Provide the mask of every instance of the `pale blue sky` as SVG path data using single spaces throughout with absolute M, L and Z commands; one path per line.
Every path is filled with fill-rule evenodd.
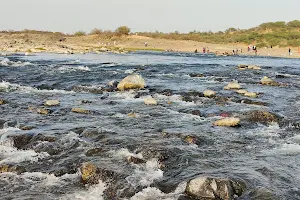
M 300 19 L 300 0 L 0 0 L 1 9 L 0 14 L 0 30 L 6 30 L 10 29 L 15 30 L 30 29 L 41 30 L 58 31 L 70 33 L 80 30 L 89 31 L 94 28 L 115 30 L 118 26 L 125 25 L 129 26 L 133 32 L 140 31 L 153 31 L 157 30 L 165 32 L 172 32 L 177 30 L 181 32 L 188 32 L 193 30 L 202 31 L 212 30 L 213 31 L 224 30 L 230 27 L 241 28 L 248 28 L 256 26 L 264 22 L 275 21 L 288 21 Z

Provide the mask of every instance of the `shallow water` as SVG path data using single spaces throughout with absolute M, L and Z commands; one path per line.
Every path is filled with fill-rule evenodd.
M 217 177 L 229 177 L 243 180 L 247 185 L 247 191 L 240 199 L 300 199 L 300 133 L 299 129 L 300 115 L 300 60 L 294 59 L 255 57 L 218 57 L 211 55 L 176 53 L 139 52 L 124 55 L 106 54 L 65 55 L 51 54 L 38 54 L 34 56 L 15 55 L 6 57 L 0 57 L 0 97 L 9 103 L 0 106 L 0 164 L 11 164 L 25 167 L 26 172 L 21 174 L 7 173 L 0 174 L 1 199 L 103 199 L 109 184 L 102 180 L 98 185 L 86 187 L 80 183 L 80 175 L 78 169 L 82 163 L 89 161 L 102 168 L 111 170 L 121 175 L 113 189 L 124 199 L 177 199 L 182 195 L 187 181 L 200 175 L 209 175 Z M 191 102 L 182 101 L 182 96 L 190 91 L 202 92 L 206 89 L 212 89 L 220 96 L 235 99 L 247 99 L 231 91 L 222 90 L 231 80 L 238 80 L 246 90 L 261 93 L 256 101 L 267 103 L 267 106 L 244 104 L 237 101 L 219 102 L 214 99 L 198 97 Z M 267 125 L 243 122 L 239 128 L 214 127 L 211 123 L 220 118 L 222 113 L 238 116 L 249 110 L 266 110 L 281 116 L 286 123 L 280 124 L 275 123 Z M 113 92 L 99 92 L 111 80 L 119 81 L 131 73 L 141 74 L 147 82 L 147 88 L 139 91 Z M 56 141 L 39 140 L 26 149 L 17 149 L 12 142 L 11 136 L 22 134 L 52 136 Z M 59 106 L 51 107 L 50 115 L 41 115 L 27 108 L 43 107 L 44 100 L 55 99 L 61 101 Z M 278 87 L 257 84 L 264 75 L 286 85 Z M 259 71 L 247 70 L 242 72 L 235 67 L 243 63 L 260 65 L 263 69 Z M 140 165 L 128 163 L 126 159 L 130 154 L 145 159 L 146 163 Z M 104 150 L 102 154 L 89 157 L 85 155 L 88 149 L 100 147 Z M 144 106 L 143 99 L 152 96 L 159 101 L 157 106 Z M 73 106 L 88 109 L 93 112 L 87 115 L 70 112 Z M 161 161 L 155 156 L 145 156 L 144 151 L 167 154 L 167 158 Z M 185 142 L 183 138 L 188 135 L 195 135 L 200 142 L 196 145 Z M 190 114 L 190 110 L 200 110 L 201 116 Z M 204 74 L 204 77 L 190 77 L 192 73 Z M 23 125 L 35 127 L 31 130 L 22 130 Z M 172 96 L 165 95 L 164 90 L 172 90 Z M 136 113 L 135 117 L 128 116 L 129 113 Z M 282 74 L 285 78 L 275 78 Z M 66 171 L 59 175 L 55 172 Z M 90 103 L 81 103 L 87 99 Z M 134 190 L 126 192 L 128 187 Z M 163 161 L 164 167 L 160 166 Z

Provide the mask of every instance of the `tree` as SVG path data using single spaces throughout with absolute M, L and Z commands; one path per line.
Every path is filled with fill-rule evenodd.
M 129 35 L 130 31 L 130 28 L 126 26 L 122 26 L 118 27 L 115 31 L 115 33 L 117 33 L 119 35 Z
M 298 20 L 293 20 L 295 21 L 291 21 L 287 23 L 287 26 L 293 28 L 300 28 L 300 21 Z
M 83 36 L 87 34 L 83 31 L 78 31 L 73 34 L 76 36 Z
M 94 28 L 96 29 L 93 29 L 90 33 L 90 35 L 99 35 L 103 33 L 104 32 L 100 29 Z

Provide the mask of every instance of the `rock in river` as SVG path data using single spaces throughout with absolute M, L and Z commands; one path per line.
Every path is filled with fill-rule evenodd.
M 56 106 L 60 104 L 61 103 L 57 100 L 49 100 L 45 101 L 44 105 L 47 106 Z
M 271 113 L 267 111 L 259 110 L 255 110 L 247 112 L 246 111 L 245 115 L 248 120 L 252 122 L 256 122 L 263 123 L 279 122 L 280 120 L 280 118 L 274 114 Z
M 145 99 L 144 100 L 144 104 L 147 105 L 157 105 L 157 101 L 153 98 L 147 98 Z
M 134 89 L 141 89 L 145 87 L 145 81 L 141 76 L 136 74 L 132 74 L 123 79 L 117 86 L 118 90 L 123 91 L 123 90 Z
M 228 85 L 224 87 L 225 90 L 236 89 L 240 89 L 241 88 L 240 84 L 236 81 L 235 81 L 228 83 Z
M 91 111 L 81 108 L 72 108 L 72 112 L 84 114 L 89 114 L 90 112 Z
M 231 117 L 229 118 L 225 118 L 217 121 L 213 123 L 213 125 L 218 126 L 226 126 L 231 127 L 238 126 L 240 123 L 240 119 L 238 118 Z
M 217 93 L 211 90 L 205 90 L 203 93 L 205 97 L 209 97 L 210 98 L 215 96 L 216 94 Z
M 4 99 L 0 99 L 0 105 L 3 105 L 7 103 Z
M 190 180 L 187 184 L 185 192 L 188 195 L 194 199 L 205 200 L 203 199 L 212 200 L 232 200 L 242 195 L 245 190 L 246 187 L 244 183 L 240 181 L 235 181 L 228 179 L 224 179 L 202 176 L 204 177 L 200 177 Z
M 265 76 L 261 79 L 260 83 L 264 85 L 279 86 L 280 84 L 270 78 L 266 76 Z

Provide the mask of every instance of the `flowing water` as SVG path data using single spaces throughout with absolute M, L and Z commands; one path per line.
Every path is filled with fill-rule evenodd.
M 137 52 L 123 55 L 107 54 L 64 55 L 52 54 L 39 54 L 32 56 L 14 55 L 0 58 L 0 99 L 6 100 L 8 104 L 0 105 L 0 166 L 5 164 L 24 167 L 24 173 L 0 173 L 0 183 L 1 199 L 108 199 L 104 194 L 109 188 L 117 194 L 115 198 L 136 200 L 149 199 L 161 199 L 176 200 L 182 196 L 187 181 L 200 175 L 235 178 L 245 182 L 248 188 L 240 199 L 300 199 L 300 133 L 299 129 L 300 115 L 300 60 L 294 59 L 255 57 L 218 57 L 211 55 L 176 53 Z M 265 110 L 277 114 L 285 123 L 276 123 L 266 124 L 242 122 L 240 127 L 216 127 L 211 124 L 225 115 L 238 116 L 250 110 Z M 113 186 L 101 179 L 99 184 L 90 186 L 81 184 L 79 168 L 84 162 L 90 162 L 103 169 L 111 170 L 117 174 Z M 109 81 L 119 81 L 131 73 L 139 74 L 145 79 L 147 86 L 144 90 L 120 91 L 103 91 Z M 246 99 L 233 91 L 223 90 L 224 86 L 232 80 L 238 80 L 243 88 L 260 94 L 256 100 L 266 105 L 257 105 L 242 103 Z M 48 108 L 52 111 L 47 115 L 38 114 L 34 109 L 42 107 L 44 102 L 50 99 L 59 100 L 61 105 Z M 230 100 L 224 101 L 198 96 L 196 92 L 203 92 L 206 88 L 216 91 L 218 97 L 225 97 Z M 26 147 L 14 145 L 13 138 L 19 135 L 34 136 L 30 143 Z M 257 84 L 264 75 L 282 83 L 280 87 Z M 236 66 L 243 63 L 260 65 L 263 70 L 238 70 Z M 143 159 L 147 162 L 140 164 L 128 163 L 127 159 L 130 155 Z M 144 99 L 150 96 L 154 97 L 159 103 L 155 106 L 144 105 Z M 92 113 L 84 114 L 70 112 L 73 107 L 88 109 Z M 86 151 L 94 148 L 101 148 L 101 152 L 87 156 Z M 197 139 L 196 145 L 185 140 L 186 136 L 192 136 Z M 199 110 L 201 114 L 193 115 L 193 110 Z M 191 74 L 203 74 L 203 77 L 195 77 Z M 187 94 L 193 100 L 184 100 Z

